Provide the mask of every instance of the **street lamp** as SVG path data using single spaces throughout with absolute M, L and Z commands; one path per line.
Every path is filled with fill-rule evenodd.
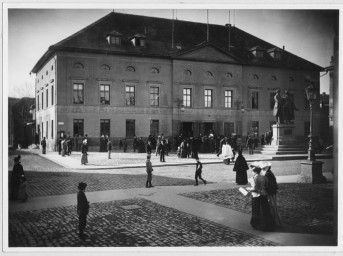
M 315 161 L 315 152 L 312 145 L 313 141 L 313 136 L 312 131 L 313 127 L 313 105 L 315 102 L 317 98 L 317 90 L 318 89 L 314 88 L 313 83 L 309 83 L 311 84 L 305 89 L 307 98 L 309 102 L 310 112 L 310 132 L 308 137 L 309 139 L 308 159 L 308 160 L 313 161 Z

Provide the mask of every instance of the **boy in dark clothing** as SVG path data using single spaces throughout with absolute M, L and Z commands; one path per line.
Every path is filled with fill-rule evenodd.
M 195 182 L 194 186 L 198 186 L 198 178 L 202 180 L 205 185 L 206 185 L 206 180 L 205 180 L 201 177 L 202 169 L 202 164 L 199 159 L 200 158 L 196 158 L 197 163 L 196 164 L 195 180 L 196 184 Z
M 85 194 L 85 189 L 87 185 L 86 183 L 80 182 L 78 186 L 79 191 L 77 195 L 77 213 L 79 217 L 79 237 L 82 239 L 86 238 L 88 236 L 84 234 L 84 230 L 86 226 L 87 218 L 87 216 L 89 212 L 89 201 L 87 201 L 87 198 Z
M 160 158 L 160 162 L 165 162 L 165 155 L 166 149 L 165 142 L 166 141 L 162 140 L 160 145 L 159 146 Z

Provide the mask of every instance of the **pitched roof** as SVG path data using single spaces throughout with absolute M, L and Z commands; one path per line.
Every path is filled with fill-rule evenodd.
M 199 47 L 199 44 L 207 41 L 207 24 L 185 21 L 135 15 L 112 12 L 74 34 L 59 42 L 49 47 L 48 51 L 41 57 L 32 70 L 35 74 L 47 60 L 58 50 L 71 51 L 102 52 L 107 53 L 120 54 L 139 55 L 156 57 L 171 58 L 180 50 L 176 48 L 172 49 L 172 27 L 174 21 L 174 45 L 181 45 L 183 50 L 189 50 Z M 243 31 L 236 27 L 211 24 L 209 26 L 209 43 L 224 51 L 229 55 L 239 59 L 242 64 L 247 65 L 254 65 L 292 69 L 305 70 L 321 71 L 323 68 L 282 49 L 282 59 L 275 59 L 267 54 L 262 58 L 255 58 L 251 52 L 251 48 L 258 47 L 268 50 L 276 47 L 276 46 Z M 129 40 L 132 36 L 137 34 L 146 36 L 146 47 L 134 47 Z M 122 45 L 110 45 L 106 39 L 107 35 L 114 31 L 122 36 Z M 230 27 L 230 51 L 228 51 L 228 35 Z

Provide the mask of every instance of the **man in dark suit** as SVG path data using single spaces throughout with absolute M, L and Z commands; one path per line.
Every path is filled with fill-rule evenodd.
M 88 236 L 84 234 L 84 230 L 86 226 L 87 220 L 87 216 L 89 212 L 89 201 L 87 201 L 87 198 L 85 194 L 85 189 L 87 185 L 86 183 L 80 182 L 78 186 L 79 191 L 77 195 L 77 212 L 79 219 L 79 237 L 82 239 L 84 239 Z

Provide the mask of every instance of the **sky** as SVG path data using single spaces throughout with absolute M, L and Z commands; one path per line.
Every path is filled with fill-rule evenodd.
M 42 55 L 47 51 L 48 47 L 64 39 L 113 11 L 113 9 L 32 9 L 23 9 L 19 7 L 15 8 L 8 8 L 8 97 L 34 97 L 34 85 L 35 75 L 29 73 Z M 285 45 L 285 50 L 316 64 L 323 67 L 329 66 L 333 50 L 333 39 L 334 35 L 333 26 L 334 19 L 332 13 L 324 10 L 311 10 L 245 9 L 231 9 L 226 5 L 222 5 L 220 9 L 209 9 L 208 23 L 224 25 L 229 23 L 247 32 L 281 48 Z M 172 8 L 176 9 L 175 15 L 178 20 L 183 20 L 207 23 L 207 9 L 182 9 L 182 5 L 164 9 L 114 9 L 117 12 L 173 19 L 173 13 Z M 321 92 L 329 93 L 329 75 L 322 73 L 321 82 Z

